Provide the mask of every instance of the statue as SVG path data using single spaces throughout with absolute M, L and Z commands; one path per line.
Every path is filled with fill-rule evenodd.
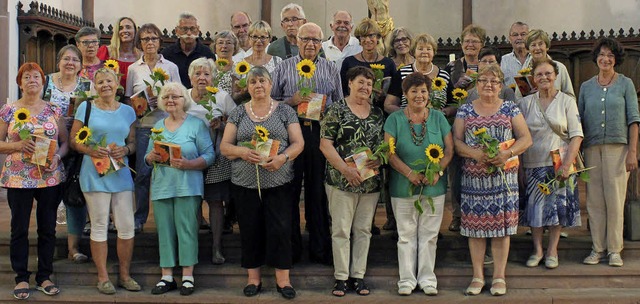
M 394 24 L 392 19 L 389 13 L 389 0 L 367 0 L 368 8 L 371 16 L 370 18 L 377 23 L 380 29 L 383 40 L 394 28 Z

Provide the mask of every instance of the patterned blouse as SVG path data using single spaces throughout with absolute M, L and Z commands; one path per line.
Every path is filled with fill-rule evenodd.
M 49 172 L 45 171 L 42 165 L 38 170 L 38 166 L 25 161 L 24 156 L 22 152 L 16 152 L 8 154 L 3 165 L 0 181 L 2 187 L 9 188 L 44 188 L 58 185 L 63 179 L 63 166 L 61 161 L 56 170 Z M 32 134 L 58 140 L 58 121 L 62 114 L 59 108 L 48 102 L 41 112 L 37 114 L 31 113 L 29 120 L 24 125 Z M 14 129 L 15 124 L 14 113 L 19 109 L 11 104 L 5 104 L 0 110 L 0 117 L 4 122 L 8 122 L 7 137 L 7 142 L 17 142 L 21 140 L 19 134 L 19 129 Z
M 53 80 L 53 74 L 49 74 L 47 79 L 50 80 L 45 84 L 43 100 L 50 102 L 60 108 L 62 115 L 66 117 L 67 130 L 70 130 L 73 122 L 73 112 L 71 115 L 67 115 L 70 102 L 73 94 L 77 96 L 80 91 L 89 91 L 91 86 L 91 80 L 81 77 L 77 77 L 77 81 L 76 86 L 72 92 L 64 92 L 59 89 L 55 84 Z
M 353 154 L 358 148 L 367 147 L 373 152 L 383 141 L 384 137 L 383 129 L 384 121 L 384 116 L 383 112 L 380 108 L 371 106 L 369 117 L 362 119 L 355 115 L 348 106 L 345 99 L 342 99 L 329 106 L 321 123 L 321 138 L 332 140 L 335 148 L 341 158 L 345 158 Z M 326 163 L 326 183 L 341 190 L 356 193 L 371 193 L 379 191 L 380 181 L 379 175 L 367 179 L 357 187 L 352 187 L 341 173 L 328 162 Z

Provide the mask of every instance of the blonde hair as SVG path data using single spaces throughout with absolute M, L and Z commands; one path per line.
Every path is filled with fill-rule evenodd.
M 109 54 L 109 58 L 117 60 L 120 56 L 120 47 L 121 43 L 119 35 L 120 27 L 120 23 L 124 20 L 128 20 L 133 23 L 134 33 L 133 32 L 134 42 L 133 51 L 137 60 L 142 52 L 135 45 L 135 37 L 137 33 L 138 29 L 135 22 L 132 18 L 124 16 L 118 19 L 117 23 L 115 25 L 111 39 L 110 43 L 107 47 Z

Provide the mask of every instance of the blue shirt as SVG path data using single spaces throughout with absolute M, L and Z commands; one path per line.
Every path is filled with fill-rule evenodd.
M 125 141 L 129 134 L 131 125 L 135 122 L 136 118 L 134 110 L 129 106 L 121 103 L 116 110 L 112 111 L 103 110 L 92 104 L 88 126 L 90 128 L 92 137 L 96 142 L 100 142 L 101 138 L 105 136 L 107 144 L 115 143 L 118 146 L 125 146 Z M 83 158 L 80 174 L 80 184 L 82 192 L 101 192 L 114 193 L 126 191 L 133 191 L 134 187 L 131 175 L 128 168 L 122 168 L 115 172 L 100 177 L 92 161 L 90 156 L 85 154 Z M 86 106 L 86 102 L 83 102 L 78 108 L 75 115 L 75 120 L 84 121 Z M 70 140 L 75 140 L 75 134 L 70 135 Z M 123 161 L 128 165 L 128 159 L 126 156 Z
M 173 133 L 165 128 L 164 119 L 158 121 L 153 128 L 164 128 L 164 131 L 160 134 L 164 137 L 163 142 L 167 142 L 180 145 L 182 158 L 191 160 L 201 157 L 206 161 L 207 166 L 211 165 L 215 158 L 213 146 L 207 126 L 199 119 L 188 114 L 185 120 Z M 151 187 L 151 200 L 157 200 L 177 197 L 194 196 L 203 196 L 204 190 L 203 170 L 184 170 L 166 166 L 156 165 L 152 172 Z M 150 140 L 147 149 L 146 154 L 150 153 L 153 148 L 153 141 Z
M 582 83 L 579 94 L 578 105 L 578 109 L 582 122 L 584 134 L 583 147 L 586 148 L 594 145 L 607 144 L 628 144 L 628 126 L 634 123 L 640 122 L 640 116 L 638 108 L 638 101 L 635 89 L 632 80 L 622 74 L 618 74 L 618 78 L 607 88 L 603 87 L 598 84 L 596 76 Z

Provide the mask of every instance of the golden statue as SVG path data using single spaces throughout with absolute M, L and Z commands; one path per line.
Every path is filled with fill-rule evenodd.
M 367 3 L 371 18 L 373 20 L 377 23 L 381 31 L 382 38 L 384 39 L 394 28 L 394 24 L 392 19 L 389 13 L 389 0 L 367 0 Z

